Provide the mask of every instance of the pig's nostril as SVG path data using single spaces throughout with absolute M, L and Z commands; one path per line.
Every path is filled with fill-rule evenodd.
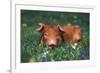
M 77 42 L 80 42 L 81 40 L 82 39 L 78 39 Z

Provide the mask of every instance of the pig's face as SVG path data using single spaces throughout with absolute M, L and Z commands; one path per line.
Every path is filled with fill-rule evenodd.
M 59 26 L 54 26 L 46 25 L 42 25 L 39 29 L 38 27 L 38 31 L 39 31 L 43 33 L 41 41 L 50 47 L 52 47 L 52 48 L 57 46 L 60 45 L 60 44 L 62 40 L 61 33 L 58 27 Z
M 73 38 L 77 40 L 74 40 L 77 42 L 81 40 L 82 38 L 82 33 L 80 27 L 77 27 L 74 34 Z

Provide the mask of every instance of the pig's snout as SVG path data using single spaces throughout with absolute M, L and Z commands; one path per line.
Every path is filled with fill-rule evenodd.
M 57 42 L 53 40 L 52 40 L 48 42 L 48 46 L 53 48 L 57 46 Z

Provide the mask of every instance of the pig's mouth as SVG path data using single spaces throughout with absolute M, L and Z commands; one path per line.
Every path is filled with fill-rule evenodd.
M 53 49 L 57 47 L 58 47 L 58 45 L 54 45 L 52 44 L 47 46 L 50 48 L 54 48 Z
M 47 46 L 50 46 L 48 47 L 54 48 L 58 46 L 52 44 Z

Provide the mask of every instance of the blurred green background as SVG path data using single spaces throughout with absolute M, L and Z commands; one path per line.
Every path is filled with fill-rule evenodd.
M 64 12 L 48 11 L 43 11 L 27 10 L 21 10 L 21 63 L 38 62 L 56 61 L 62 61 L 79 60 L 88 60 L 90 58 L 89 53 L 89 23 L 90 25 L 89 20 L 89 13 L 69 12 Z M 83 38 L 79 43 L 79 45 L 75 48 L 77 49 L 73 49 L 69 43 L 65 43 L 63 44 L 59 47 L 53 49 L 49 49 L 48 46 L 39 45 L 39 44 L 41 37 L 41 33 L 37 32 L 36 29 L 40 26 L 37 24 L 42 23 L 50 25 L 68 25 L 66 24 L 71 23 L 73 25 L 78 25 L 80 26 L 83 33 Z

